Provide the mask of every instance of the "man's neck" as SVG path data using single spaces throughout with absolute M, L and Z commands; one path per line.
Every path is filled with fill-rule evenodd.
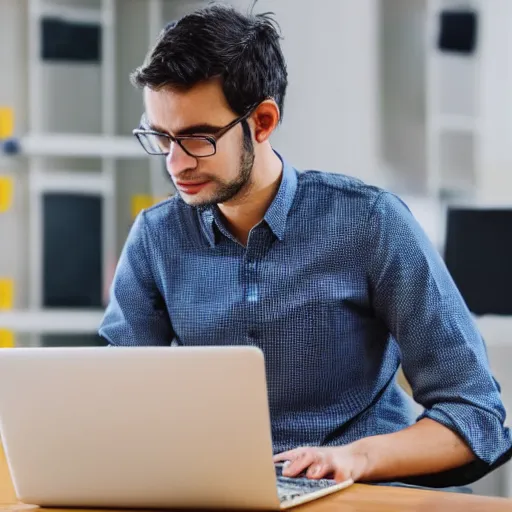
M 282 175 L 283 163 L 270 147 L 268 151 L 264 151 L 256 157 L 252 174 L 253 178 L 249 189 L 238 198 L 233 201 L 218 205 L 219 209 L 225 218 L 228 227 L 233 235 L 245 246 L 247 243 L 250 231 L 255 226 L 263 219 L 266 212 L 278 191 Z

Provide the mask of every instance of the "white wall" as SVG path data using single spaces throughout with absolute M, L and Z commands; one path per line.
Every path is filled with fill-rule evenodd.
M 399 193 L 405 192 L 421 194 L 426 190 L 427 182 L 426 159 L 426 75 L 425 38 L 426 0 L 381 0 L 380 15 L 379 65 L 381 81 L 381 131 L 381 155 L 389 171 L 388 176 L 389 184 Z
M 378 169 L 378 73 L 377 58 L 378 0 L 324 0 L 313 3 L 307 0 L 260 0 L 256 7 L 257 12 L 274 12 L 281 27 L 284 39 L 282 44 L 289 71 L 289 86 L 284 115 L 284 122 L 273 139 L 274 145 L 291 163 L 301 169 L 313 168 L 353 175 L 373 183 L 382 181 L 382 176 Z M 229 0 L 232 4 L 245 11 L 252 4 L 252 0 Z
M 512 12 L 512 2 L 508 0 L 483 0 L 482 37 L 482 51 L 486 54 L 482 64 L 482 73 L 481 77 L 482 97 L 481 107 L 483 115 L 482 162 L 483 171 L 479 183 L 479 195 L 482 200 L 490 202 L 505 202 L 512 206 L 512 32 L 511 28 Z

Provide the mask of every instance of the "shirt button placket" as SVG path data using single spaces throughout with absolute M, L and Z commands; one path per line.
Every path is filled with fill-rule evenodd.
M 255 317 L 256 313 L 255 308 L 259 300 L 259 289 L 257 275 L 258 264 L 256 254 L 248 248 L 245 264 L 246 286 L 246 293 L 245 297 L 247 306 L 247 322 L 246 326 L 247 332 L 246 336 L 248 344 L 255 344 L 258 337 L 257 327 L 255 321 Z

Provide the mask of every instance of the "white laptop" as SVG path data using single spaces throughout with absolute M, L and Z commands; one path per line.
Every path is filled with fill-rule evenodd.
M 0 432 L 18 499 L 24 503 L 42 506 L 104 508 L 217 508 L 275 510 L 289 508 L 346 488 L 354 482 L 283 477 L 273 462 L 270 424 L 263 352 L 254 347 L 126 348 L 93 347 L 87 348 L 21 348 L 0 350 Z

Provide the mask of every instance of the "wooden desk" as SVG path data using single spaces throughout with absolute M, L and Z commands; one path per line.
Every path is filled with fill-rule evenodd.
M 7 465 L 3 448 L 1 441 L 0 444 L 0 503 L 16 503 L 16 497 L 9 471 Z
M 407 512 L 411 511 L 420 512 L 499 512 L 512 511 L 512 500 L 479 496 L 455 494 L 451 493 L 364 485 L 357 484 L 336 494 L 290 510 L 300 512 Z M 16 498 L 6 463 L 3 449 L 0 443 L 0 512 L 30 512 L 34 507 L 16 503 Z M 40 509 L 49 512 L 72 512 L 66 509 Z M 79 512 L 88 512 L 85 508 Z

